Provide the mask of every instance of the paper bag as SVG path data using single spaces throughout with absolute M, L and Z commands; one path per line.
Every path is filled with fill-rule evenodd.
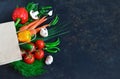
M 13 20 L 12 22 L 1 23 L 0 26 L 0 65 L 8 64 L 9 63 L 20 60 L 22 59 L 21 55 L 18 41 L 16 33 L 16 29 L 15 28 Z

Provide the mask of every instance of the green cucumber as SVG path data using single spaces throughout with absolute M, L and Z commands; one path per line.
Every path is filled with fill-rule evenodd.
M 34 47 L 34 45 L 30 43 L 28 43 L 26 44 L 20 45 L 20 49 L 21 48 L 28 51 L 32 51 Z

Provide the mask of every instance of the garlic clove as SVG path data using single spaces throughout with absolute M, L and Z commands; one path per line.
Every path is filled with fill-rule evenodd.
M 48 36 L 48 32 L 47 28 L 41 28 L 40 33 L 41 36 L 43 37 L 47 37 Z
M 52 55 L 48 55 L 46 58 L 45 63 L 47 65 L 49 65 L 53 63 L 53 59 Z

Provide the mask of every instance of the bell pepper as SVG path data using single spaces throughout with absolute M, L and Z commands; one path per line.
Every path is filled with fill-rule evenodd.
M 23 24 L 27 22 L 28 20 L 28 12 L 24 7 L 21 7 L 17 8 L 13 11 L 12 18 L 15 22 L 16 20 L 15 26 L 17 26 L 17 25 L 20 21 L 22 25 Z
M 31 36 L 30 31 L 24 30 L 26 31 L 22 31 L 18 33 L 18 38 L 19 42 L 30 42 L 31 40 Z

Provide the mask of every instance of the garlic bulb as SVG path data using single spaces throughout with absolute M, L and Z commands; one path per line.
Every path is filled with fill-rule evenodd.
M 53 60 L 53 57 L 50 55 L 46 57 L 45 64 L 48 65 L 52 64 Z

